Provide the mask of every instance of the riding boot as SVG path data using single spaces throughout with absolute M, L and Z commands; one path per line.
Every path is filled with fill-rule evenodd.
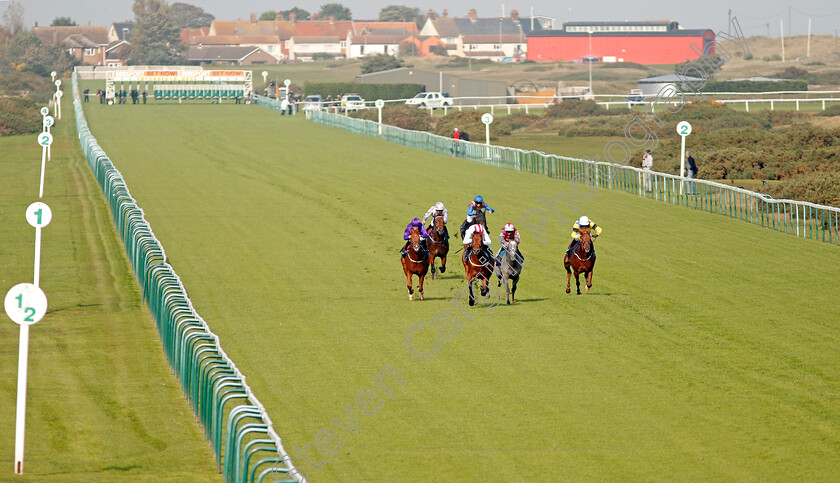
M 405 243 L 404 247 L 401 250 L 401 257 L 405 257 L 407 255 L 409 246 L 410 245 L 410 241 L 407 240 Z
M 471 247 L 468 245 L 466 245 L 464 249 L 464 260 L 468 261 L 471 253 Z
M 424 239 L 422 240 L 421 241 L 421 248 L 422 252 L 424 255 L 424 257 L 428 257 L 430 252 L 427 245 L 427 241 Z
M 444 241 L 448 241 L 450 237 L 448 232 L 448 228 L 446 227 L 444 227 Z
M 518 247 L 517 250 L 516 256 L 518 257 L 518 261 L 521 263 L 525 262 L 524 261 L 524 257 Z

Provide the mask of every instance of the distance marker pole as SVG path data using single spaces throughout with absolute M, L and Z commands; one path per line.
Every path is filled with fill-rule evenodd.
M 684 190 L 685 166 L 685 152 L 686 150 L 685 145 L 686 137 L 691 134 L 692 128 L 691 124 L 686 121 L 682 121 L 677 124 L 677 132 L 681 137 L 680 183 L 680 195 L 682 195 Z

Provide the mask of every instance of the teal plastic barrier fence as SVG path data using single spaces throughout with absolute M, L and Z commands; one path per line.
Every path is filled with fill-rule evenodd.
M 180 279 L 166 260 L 165 252 L 129 191 L 123 178 L 92 135 L 85 120 L 75 74 L 72 79 L 76 122 L 80 144 L 89 165 L 106 198 L 117 230 L 123 242 L 133 270 L 142 289 L 142 296 L 155 320 L 166 357 L 213 449 L 219 470 L 228 482 L 255 482 L 270 477 L 269 481 L 306 482 L 303 474 L 295 469 L 269 416 L 246 382 L 246 378 L 220 347 L 218 338 L 195 310 Z
M 307 111 L 307 119 L 323 125 L 344 129 L 354 133 L 380 138 L 392 142 L 441 154 L 461 157 L 476 163 L 548 176 L 552 178 L 573 181 L 572 188 L 587 195 L 593 186 L 622 191 L 666 203 L 685 206 L 726 216 L 785 233 L 838 245 L 840 241 L 840 208 L 800 201 L 774 199 L 770 196 L 735 187 L 700 179 L 683 179 L 678 176 L 610 163 L 593 161 L 507 147 L 459 141 L 422 131 L 411 131 L 384 124 L 380 126 L 377 122 L 320 111 Z M 275 108 L 258 97 L 257 104 Z

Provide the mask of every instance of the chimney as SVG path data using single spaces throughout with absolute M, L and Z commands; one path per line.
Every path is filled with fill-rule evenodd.
M 289 15 L 289 20 L 291 24 L 295 24 L 296 22 L 296 14 L 293 10 Z
M 333 16 L 329 16 L 329 21 L 330 25 L 333 25 L 335 22 L 335 17 Z
M 427 13 L 427 17 L 432 20 L 433 20 L 437 17 L 436 16 L 435 12 L 431 9 L 429 9 Z
M 275 21 L 278 22 L 283 21 L 284 19 L 283 15 L 279 13 L 277 15 L 276 13 Z
M 251 13 L 250 20 L 252 25 L 257 23 L 257 17 L 255 13 Z
M 519 14 L 518 10 L 517 10 L 513 9 L 515 10 L 511 10 L 510 14 L 512 19 L 516 22 L 520 21 L 519 20 Z
M 35 28 L 37 29 L 38 27 L 38 22 L 36 21 L 35 20 L 34 27 Z
M 448 17 L 448 11 L 447 9 L 443 9 L 442 14 L 443 17 Z
M 469 12 L 469 17 L 472 23 L 473 22 L 477 22 L 477 13 L 476 9 L 470 9 Z

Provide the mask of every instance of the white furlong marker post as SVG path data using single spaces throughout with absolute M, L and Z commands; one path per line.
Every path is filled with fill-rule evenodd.
M 46 156 L 48 147 L 52 144 L 53 140 L 51 133 L 47 132 L 42 132 L 38 137 L 38 144 L 42 146 L 42 160 L 40 180 L 39 194 L 39 198 L 43 197 L 44 182 L 45 176 L 46 160 Z
M 43 132 L 50 133 L 50 128 L 55 122 L 52 117 L 47 115 L 43 119 Z M 47 145 L 47 160 L 50 161 L 51 159 L 51 145 Z
M 378 112 L 378 133 L 380 137 L 382 134 L 382 108 L 383 108 L 385 104 L 384 100 L 378 98 L 375 102 L 375 107 L 377 108 Z
M 57 118 L 59 121 L 61 118 L 61 99 L 63 95 L 63 91 L 59 90 L 58 89 L 55 95 L 56 96 Z M 57 81 L 55 82 L 59 82 L 61 81 Z
M 681 137 L 681 143 L 680 184 L 680 195 L 683 195 L 685 172 L 685 156 L 686 146 L 685 148 L 686 137 L 691 134 L 692 128 L 691 124 L 686 121 L 681 121 L 677 126 L 676 130 Z
M 34 202 L 26 209 L 26 219 L 36 230 L 35 248 L 34 277 L 33 284 L 25 283 L 17 284 L 9 290 L 4 300 L 4 308 L 8 316 L 16 323 L 20 325 L 19 359 L 15 433 L 15 465 L 14 470 L 16 474 L 23 474 L 25 435 L 26 401 L 28 366 L 29 327 L 40 321 L 46 313 L 48 305 L 47 299 L 44 293 L 39 287 L 40 275 L 41 229 L 49 224 L 52 215 L 49 206 L 42 202 Z
M 491 156 L 489 147 L 490 145 L 490 124 L 494 121 L 493 115 L 489 113 L 486 113 L 481 116 L 481 121 L 485 124 L 486 130 L 486 134 L 487 156 L 488 160 Z

